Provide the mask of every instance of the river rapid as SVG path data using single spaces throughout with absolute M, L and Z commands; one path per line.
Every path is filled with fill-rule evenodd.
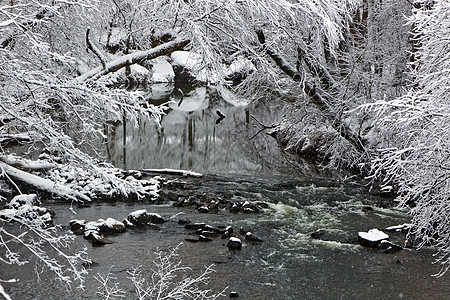
M 158 213 L 168 221 L 157 229 L 137 229 L 109 237 L 114 243 L 100 247 L 93 247 L 80 236 L 76 237 L 73 248 L 78 250 L 87 245 L 90 257 L 95 264 L 91 267 L 85 290 L 67 291 L 44 272 L 37 281 L 32 264 L 20 268 L 0 271 L 21 279 L 21 284 L 3 284 L 14 299 L 98 299 L 96 275 L 110 272 L 127 292 L 126 299 L 136 299 L 132 285 L 126 277 L 126 270 L 140 265 L 145 272 L 154 268 L 155 251 L 166 253 L 179 245 L 177 258 L 190 269 L 187 274 L 195 276 L 211 264 L 215 271 L 206 287 L 217 293 L 226 288 L 224 300 L 233 290 L 239 294 L 239 299 L 446 299 L 450 295 L 449 274 L 438 278 L 431 276 L 439 271 L 439 266 L 432 263 L 434 250 L 429 248 L 418 250 L 413 247 L 394 253 L 363 249 L 357 242 L 357 232 L 406 223 L 409 219 L 407 213 L 391 205 L 393 199 L 373 195 L 359 182 L 353 182 L 342 174 L 331 174 L 303 161 L 296 160 L 280 151 L 275 141 L 263 132 L 254 136 L 261 128 L 257 121 L 269 126 L 281 119 L 287 105 L 272 100 L 248 101 L 238 98 L 226 91 L 222 92 L 207 88 L 190 88 L 159 85 L 152 87 L 148 94 L 149 103 L 162 103 L 172 100 L 160 126 L 154 122 L 140 120 L 137 128 L 130 122 L 115 128 L 108 133 L 110 138 L 104 149 L 106 158 L 117 166 L 126 169 L 161 168 L 185 169 L 203 173 L 203 178 L 182 178 L 188 186 L 195 187 L 195 195 L 207 195 L 211 197 L 227 196 L 232 199 L 267 202 L 269 207 L 260 212 L 248 214 L 223 211 L 216 213 L 202 213 L 191 207 L 178 208 L 166 201 L 158 205 L 147 203 L 98 203 L 88 207 L 69 209 L 68 205 L 49 202 L 44 205 L 56 212 L 55 222 L 63 225 L 66 231 L 70 219 L 94 220 L 111 217 L 122 220 L 131 212 L 140 209 Z M 203 243 L 192 243 L 185 240 L 193 238 L 193 233 L 177 223 L 180 219 L 206 223 L 215 226 L 232 226 L 237 233 L 241 227 L 262 239 L 262 244 L 244 241 L 242 250 L 230 251 L 226 246 L 227 240 L 219 238 Z M 225 117 L 219 123 L 218 109 Z M 402 235 L 392 237 L 401 243 Z M 322 232 L 320 238 L 314 238 L 314 233 Z M 177 88 L 182 88 L 184 98 Z M 181 191 L 171 190 L 175 195 Z

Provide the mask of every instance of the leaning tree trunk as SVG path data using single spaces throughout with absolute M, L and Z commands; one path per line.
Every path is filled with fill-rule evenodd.
M 331 125 L 339 134 L 343 138 L 349 142 L 358 152 L 363 153 L 365 152 L 364 141 L 359 135 L 352 131 L 350 127 L 337 117 L 328 103 L 331 103 L 331 99 L 328 99 L 329 96 L 320 88 L 311 83 L 306 79 L 302 81 L 300 73 L 293 67 L 280 55 L 268 46 L 266 45 L 264 33 L 259 29 L 256 33 L 259 41 L 264 47 L 265 52 L 270 56 L 281 70 L 295 81 L 303 83 L 306 95 L 310 97 L 313 103 L 323 114 L 325 118 L 329 121 Z M 300 51 L 302 58 L 310 69 L 314 69 L 315 75 L 319 76 L 322 85 L 329 89 L 334 90 L 336 86 L 331 76 L 323 67 L 314 65 L 311 59 L 306 56 L 303 51 Z

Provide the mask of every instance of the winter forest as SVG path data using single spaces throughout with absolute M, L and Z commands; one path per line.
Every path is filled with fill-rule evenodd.
M 450 1 L 444 0 L 22 0 L 2 0 L 0 8 L 0 299 L 214 299 L 229 298 L 262 299 L 332 299 L 345 289 L 336 279 L 330 279 L 330 296 L 318 291 L 296 291 L 294 282 L 280 297 L 283 287 L 276 281 L 264 281 L 263 275 L 301 277 L 304 267 L 314 269 L 317 255 L 336 256 L 343 266 L 362 257 L 370 262 L 383 251 L 382 261 L 399 260 L 414 272 L 415 255 L 426 255 L 430 266 L 422 277 L 448 281 L 450 252 Z M 250 165 L 261 174 L 210 172 L 189 158 L 189 165 L 163 164 L 187 156 L 214 143 L 225 171 L 232 162 L 236 171 Z M 107 256 L 121 246 L 120 237 L 143 239 L 144 235 L 155 235 L 151 250 L 132 249 L 133 262 L 98 264 L 90 255 Z M 269 172 L 258 160 L 270 160 L 266 151 L 279 153 L 270 163 L 280 166 L 287 161 L 281 175 Z M 267 284 L 245 286 L 232 277 L 232 271 Z M 194 256 L 224 244 L 209 259 L 189 261 L 188 250 Z M 356 292 L 338 297 L 375 299 L 375 295 L 361 287 Z M 403 288 L 416 285 L 412 282 L 390 287 L 394 296 L 409 298 Z M 305 175 L 316 179 L 300 179 L 291 168 L 314 170 Z M 386 238 L 388 222 L 405 222 Z M 244 163 L 239 158 L 243 147 L 253 155 Z M 50 297 L 44 290 L 51 285 L 62 294 Z M 119 218 L 125 213 L 123 222 L 101 213 L 106 210 Z M 429 292 L 415 298 L 441 299 Z M 199 133 L 213 131 L 213 137 L 198 138 Z M 176 242 L 166 232 L 174 232 L 183 238 Z M 160 143 L 170 144 L 170 150 L 155 148 Z M 263 270 L 258 276 L 249 274 L 251 269 Z M 234 121 L 242 111 L 245 122 Z M 126 164 L 136 154 L 136 165 Z M 188 124 L 177 127 L 181 117 Z M 257 114 L 258 109 L 267 109 L 263 116 Z M 133 148 L 137 139 L 145 144 Z

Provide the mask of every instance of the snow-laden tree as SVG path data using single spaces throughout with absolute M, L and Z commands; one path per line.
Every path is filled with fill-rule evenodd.
M 411 234 L 423 240 L 421 245 L 434 244 L 438 246 L 440 255 L 437 261 L 443 265 L 441 275 L 450 268 L 450 224 L 449 220 L 450 204 L 450 93 L 450 5 L 449 1 L 416 1 L 409 23 L 412 29 L 412 39 L 415 47 L 410 70 L 412 81 L 410 89 L 405 95 L 390 101 L 380 101 L 363 107 L 377 111 L 377 126 L 388 138 L 379 152 L 379 158 L 373 161 L 374 178 L 383 178 L 385 185 L 398 185 L 398 199 L 403 206 L 413 205 L 411 211 L 414 226 Z

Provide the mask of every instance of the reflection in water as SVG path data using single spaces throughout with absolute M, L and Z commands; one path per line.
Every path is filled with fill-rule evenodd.
M 150 120 L 139 120 L 139 125 L 136 129 L 131 123 L 125 123 L 114 129 L 107 144 L 107 159 L 113 162 L 117 166 L 128 169 L 157 168 L 168 168 L 185 169 L 208 173 L 249 173 L 253 174 L 261 172 L 270 161 L 279 163 L 282 159 L 273 157 L 279 154 L 274 140 L 262 133 L 255 139 L 249 140 L 259 129 L 256 123 L 252 124 L 250 115 L 255 115 L 261 122 L 272 124 L 281 118 L 284 104 L 267 101 L 258 101 L 250 103 L 236 97 L 227 91 L 220 92 L 214 89 L 202 87 L 180 91 L 172 86 L 168 86 L 168 91 L 164 92 L 162 86 L 158 86 L 149 92 L 148 99 L 150 103 L 157 104 L 168 102 L 169 109 L 161 122 L 161 126 Z

